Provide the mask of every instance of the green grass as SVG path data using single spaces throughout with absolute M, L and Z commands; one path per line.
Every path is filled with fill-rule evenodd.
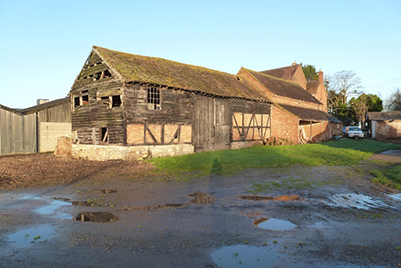
M 371 176 L 372 174 L 375 178 L 371 180 L 374 182 L 380 184 L 385 185 L 401 190 L 401 165 L 397 164 L 391 166 L 387 168 L 384 168 L 371 170 Z
M 284 167 L 288 167 L 296 165 L 312 166 L 327 165 L 331 166 L 338 165 L 353 165 L 357 164 L 362 160 L 369 158 L 372 154 L 391 149 L 401 149 L 401 145 L 380 142 L 369 140 L 344 140 L 342 141 L 328 142 L 320 144 L 307 144 L 295 146 L 255 146 L 247 149 L 205 152 L 189 155 L 161 158 L 156 158 L 149 160 L 156 168 L 154 172 L 168 176 L 175 176 L 196 175 L 200 177 L 212 174 L 222 175 L 231 174 L 249 168 Z

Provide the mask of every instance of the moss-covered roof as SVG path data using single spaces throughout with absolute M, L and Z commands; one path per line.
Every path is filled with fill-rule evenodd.
M 320 102 L 302 87 L 296 83 L 288 81 L 262 73 L 243 68 L 246 71 L 250 74 L 262 84 L 266 89 L 275 94 L 279 96 L 286 97 L 303 101 L 320 104 Z
M 340 123 L 341 121 L 333 117 L 327 113 L 323 111 L 311 109 L 292 106 L 288 105 L 284 105 L 280 104 L 279 106 L 283 108 L 293 114 L 297 116 L 300 120 L 304 120 L 309 121 L 309 120 L 314 121 L 328 121 L 333 122 Z
M 160 58 L 143 56 L 120 52 L 94 46 L 93 49 L 104 61 L 108 65 L 119 75 L 124 82 L 137 82 L 150 83 L 192 91 L 196 91 L 223 97 L 240 98 L 269 102 L 268 96 L 254 85 L 248 81 L 234 75 L 205 68 L 181 63 Z

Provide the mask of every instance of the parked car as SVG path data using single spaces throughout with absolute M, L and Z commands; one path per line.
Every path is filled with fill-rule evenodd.
M 353 138 L 364 138 L 364 133 L 359 127 L 349 126 L 350 127 L 346 127 L 344 134 L 346 137 Z

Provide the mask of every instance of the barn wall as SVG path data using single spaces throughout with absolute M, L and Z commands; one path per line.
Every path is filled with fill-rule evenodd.
M 121 96 L 123 93 L 121 83 L 116 80 L 109 80 L 93 83 L 81 88 L 74 89 L 71 93 L 71 102 L 73 107 L 72 114 L 72 129 L 77 135 L 78 140 L 82 144 L 102 144 L 106 143 L 113 144 L 124 144 L 125 136 L 123 118 L 123 107 L 122 106 L 111 107 L 110 100 L 102 100 L 102 97 Z M 102 128 L 106 128 L 108 132 L 108 141 L 104 143 L 101 138 Z M 82 96 L 88 96 L 88 103 L 81 103 L 81 105 L 76 105 L 76 98 L 82 98 Z
M 67 123 L 71 123 L 71 104 L 70 102 L 67 102 L 48 108 L 41 110 L 37 112 L 38 116 L 38 122 L 52 122 Z
M 174 144 L 189 144 L 193 142 L 194 107 L 196 95 L 188 92 L 149 85 L 125 85 L 123 100 L 126 143 L 128 145 L 153 145 L 157 144 L 161 145 Z M 148 88 L 153 88 L 159 90 L 160 94 L 160 110 L 149 109 L 147 100 Z
M 3 154 L 26 153 L 32 153 L 36 152 L 36 115 L 23 115 L 6 110 L 0 108 L 0 153 Z
M 271 122 L 272 131 L 271 136 L 283 139 L 286 139 L 295 144 L 297 144 L 300 136 L 299 129 L 299 122 L 298 118 L 294 115 L 284 110 L 279 108 L 276 106 L 272 106 L 272 124 Z

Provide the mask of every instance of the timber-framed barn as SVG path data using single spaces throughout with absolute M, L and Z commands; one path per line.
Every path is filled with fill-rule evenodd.
M 159 58 L 142 56 L 115 51 L 100 47 L 93 46 L 89 56 L 75 81 L 69 94 L 72 108 L 72 128 L 76 141 L 72 148 L 72 156 L 95 160 L 118 159 L 133 159 L 177 155 L 205 151 L 242 148 L 258 143 L 270 137 L 285 139 L 298 144 L 302 139 L 317 142 L 329 139 L 340 130 L 339 121 L 327 115 L 325 101 L 318 101 L 326 93 L 322 80 L 308 86 L 300 66 L 296 64 L 288 67 L 262 72 L 256 72 L 242 67 L 236 75 Z M 322 73 L 318 76 L 323 79 Z

